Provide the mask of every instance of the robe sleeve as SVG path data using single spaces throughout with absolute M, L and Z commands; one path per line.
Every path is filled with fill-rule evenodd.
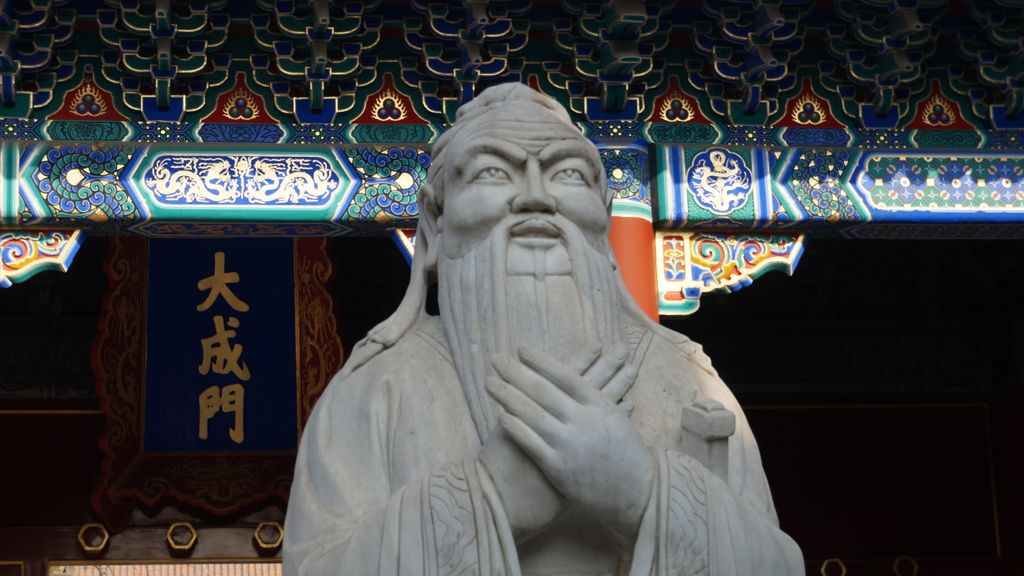
M 302 437 L 290 499 L 285 532 L 284 572 L 286 576 L 438 576 L 469 573 L 498 576 L 519 576 L 519 568 L 509 524 L 491 479 L 474 458 L 453 458 L 447 462 L 431 440 L 428 422 L 407 421 L 420 411 L 404 411 L 397 387 L 385 382 L 363 387 L 333 383 L 317 406 Z M 403 437 L 402 442 L 414 444 L 414 450 L 396 456 L 395 436 L 413 431 L 414 438 Z
M 794 541 L 779 529 L 773 519 L 753 509 L 726 484 L 693 458 L 677 452 L 665 451 L 658 455 L 658 470 L 656 482 L 638 534 L 630 569 L 629 576 L 797 576 L 805 573 L 801 551 Z
M 802 552 L 797 544 L 780 529 L 776 513 L 756 442 L 740 405 L 714 369 L 699 345 L 687 339 L 677 339 L 676 344 L 689 362 L 699 395 L 719 402 L 736 415 L 736 430 L 727 443 L 729 449 L 727 478 L 721 479 L 695 459 L 677 450 L 657 450 L 658 473 L 633 552 L 629 576 L 792 576 L 805 574 Z

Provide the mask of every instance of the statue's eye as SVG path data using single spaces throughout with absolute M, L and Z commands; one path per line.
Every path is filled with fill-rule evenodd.
M 477 181 L 504 182 L 511 181 L 511 178 L 507 172 L 501 168 L 491 166 L 493 167 L 487 167 L 479 171 L 472 180 Z
M 567 168 L 559 171 L 554 175 L 553 180 L 565 183 L 585 183 L 585 179 L 582 171 L 575 168 Z

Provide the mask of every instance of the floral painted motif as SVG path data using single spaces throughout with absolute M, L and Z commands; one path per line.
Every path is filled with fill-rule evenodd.
M 957 118 L 956 114 L 953 110 L 953 105 L 941 96 L 937 94 L 929 99 L 924 106 L 921 120 L 926 124 L 930 126 L 949 126 L 953 124 Z
M 902 149 L 908 147 L 907 140 L 907 132 L 904 130 L 894 130 L 863 128 L 855 128 L 854 132 L 857 139 L 856 143 L 858 147 L 876 149 Z
M 1010 130 L 994 130 L 991 134 L 988 146 L 993 149 L 1000 149 L 1017 150 L 1024 149 L 1024 131 Z
M 940 189 L 953 204 L 961 204 L 965 202 L 969 195 L 973 195 L 978 183 L 973 176 L 971 168 L 957 161 L 953 161 L 939 167 L 935 183 L 936 187 Z
M 959 105 L 953 100 L 944 96 L 942 84 L 937 80 L 932 80 L 929 96 L 918 105 L 907 128 L 912 130 L 929 132 L 944 131 L 960 131 L 970 134 L 970 136 L 965 135 L 965 139 L 972 136 L 976 143 L 978 136 L 974 126 L 966 121 Z
M 658 113 L 658 120 L 665 122 L 677 122 L 684 123 L 692 120 L 694 116 L 694 108 L 685 97 L 680 93 L 670 93 Z
M 638 151 L 626 149 L 609 149 L 601 151 L 601 159 L 604 164 L 608 186 L 616 200 L 631 200 L 650 205 L 650 200 L 647 188 L 643 182 L 643 163 L 642 154 Z
M 906 161 L 901 161 L 893 165 L 889 166 L 887 174 L 883 181 L 885 186 L 890 192 L 891 196 L 906 204 L 911 203 L 917 196 L 918 191 L 923 188 L 926 180 L 920 166 L 912 164 Z
M 188 122 L 167 122 L 160 121 L 156 122 L 143 122 L 138 124 L 139 133 L 135 139 L 140 142 L 191 142 L 192 138 L 189 133 L 192 124 Z
M 285 133 L 277 124 L 259 123 L 248 124 L 234 123 L 206 123 L 199 128 L 198 134 L 204 142 L 241 142 L 264 143 L 277 143 Z
M 292 143 L 310 144 L 313 143 L 347 143 L 348 139 L 344 132 L 345 127 L 340 125 L 313 123 L 294 123 L 289 126 L 291 135 L 287 142 Z
M 761 126 L 726 126 L 727 136 L 724 144 L 731 145 L 752 145 L 769 147 L 777 145 L 774 137 L 776 132 L 776 128 Z
M 962 156 L 904 156 L 898 157 L 882 154 L 869 154 L 859 163 L 852 181 L 873 207 L 888 210 L 943 210 L 993 212 L 1024 209 L 1024 163 L 1018 159 Z
M 588 137 L 595 140 L 608 139 L 629 139 L 636 138 L 643 124 L 637 121 L 616 120 L 614 121 L 594 121 L 590 122 L 585 125 L 585 132 Z
M 810 94 L 806 94 L 797 100 L 794 111 L 791 116 L 791 120 L 801 125 L 816 126 L 825 123 L 825 114 L 824 107 L 817 98 Z
M 224 115 L 236 120 L 255 120 L 259 118 L 261 113 L 260 108 L 251 92 L 241 87 L 229 94 L 228 99 L 221 111 Z
M 52 121 L 97 121 L 120 122 L 128 119 L 115 109 L 113 95 L 96 84 L 91 75 L 87 72 L 83 81 L 76 87 L 67 92 L 61 105 L 48 119 Z
M 402 102 L 398 94 L 391 90 L 385 90 L 375 101 L 372 108 L 372 113 L 374 117 L 381 121 L 389 121 L 396 122 L 405 119 L 408 115 L 406 107 Z
M 0 118 L 0 132 L 3 138 L 26 140 L 39 140 L 40 136 L 35 130 L 41 122 L 37 119 L 15 118 Z

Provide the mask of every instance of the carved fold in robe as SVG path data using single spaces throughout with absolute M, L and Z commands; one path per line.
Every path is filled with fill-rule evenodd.
M 343 379 L 333 381 L 315 408 L 301 442 L 286 524 L 284 570 L 286 576 L 438 576 L 472 574 L 484 576 L 554 575 L 710 576 L 785 575 L 805 573 L 800 549 L 779 527 L 754 439 L 736 400 L 719 378 L 698 345 L 667 330 L 627 324 L 627 339 L 640 374 L 626 397 L 637 405 L 631 418 L 658 462 L 657 479 L 634 546 L 624 548 L 609 530 L 570 505 L 544 531 L 517 545 L 491 478 L 475 458 L 482 445 L 437 319 L 425 316 L 397 342 Z M 736 414 L 736 432 L 729 440 L 728 474 L 725 482 L 681 450 L 681 410 L 701 397 L 717 400 Z

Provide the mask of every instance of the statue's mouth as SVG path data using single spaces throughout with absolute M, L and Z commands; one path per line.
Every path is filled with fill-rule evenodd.
M 534 216 L 517 223 L 509 227 L 509 241 L 506 266 L 509 274 L 513 276 L 527 275 L 542 280 L 547 276 L 564 275 L 571 274 L 572 267 L 569 255 L 564 244 L 564 236 L 561 228 L 546 218 Z
M 531 218 L 513 226 L 508 230 L 511 237 L 557 238 L 561 238 L 562 234 L 558 227 L 548 221 L 537 218 Z

